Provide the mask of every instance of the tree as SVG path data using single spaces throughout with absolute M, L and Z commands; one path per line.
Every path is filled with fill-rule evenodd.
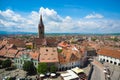
M 55 65 L 51 65 L 50 68 L 50 72 L 54 72 L 53 73 L 57 71 L 57 67 Z
M 116 36 L 113 40 L 113 41 L 118 42 L 119 40 Z
M 5 68 L 10 67 L 12 63 L 10 59 L 6 59 L 6 60 L 2 62 L 2 67 Z
M 23 65 L 23 70 L 26 71 L 27 71 L 27 73 L 31 75 L 31 74 L 35 74 L 36 73 L 36 69 L 32 61 L 25 61 Z
M 0 68 L 2 68 L 2 62 L 4 61 L 0 60 Z
M 42 74 L 40 73 L 45 74 L 48 70 L 48 68 L 46 63 L 39 63 L 38 66 L 38 73 L 39 73 Z
M 92 41 L 96 41 L 98 39 L 96 38 L 91 38 Z
M 0 60 L 0 64 L 1 66 L 3 61 L 1 60 Z
M 60 53 L 62 52 L 62 49 L 57 49 L 57 52 Z

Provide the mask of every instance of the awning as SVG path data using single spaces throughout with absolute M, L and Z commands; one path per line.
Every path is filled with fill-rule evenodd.
M 52 78 L 53 77 L 57 75 L 55 73 L 51 73 Z
M 40 77 L 44 77 L 45 75 L 44 74 L 40 74 Z
M 78 74 L 82 72 L 84 72 L 84 70 L 77 67 L 76 67 L 72 69 L 71 70 Z
M 61 76 L 62 76 L 64 80 L 73 80 L 78 78 L 80 77 L 71 70 L 67 70 L 67 73 L 62 73 Z

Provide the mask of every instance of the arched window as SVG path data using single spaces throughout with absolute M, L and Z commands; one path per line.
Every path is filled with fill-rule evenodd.
M 21 63 L 22 65 L 22 61 L 21 59 Z
M 110 63 L 113 63 L 111 60 Z
M 114 62 L 115 65 L 118 63 Z
M 120 66 L 120 63 L 118 63 L 118 66 Z
M 102 60 L 105 61 L 105 59 Z
M 109 61 L 107 60 L 106 60 L 107 62 Z
M 19 64 L 19 59 L 18 62 Z

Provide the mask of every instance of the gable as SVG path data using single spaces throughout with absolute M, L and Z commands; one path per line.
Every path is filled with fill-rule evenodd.
M 77 59 L 77 58 L 72 52 L 70 59 L 70 61 L 73 61 Z

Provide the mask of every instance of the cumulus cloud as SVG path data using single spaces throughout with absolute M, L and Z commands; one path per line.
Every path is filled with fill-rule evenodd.
M 90 14 L 78 20 L 73 18 L 69 16 L 63 17 L 58 14 L 54 9 L 44 8 L 42 7 L 38 10 L 40 11 L 32 11 L 26 15 L 18 13 L 12 10 L 8 9 L 4 11 L 1 11 L 0 9 L 0 31 L 15 31 L 32 32 L 37 32 L 39 20 L 40 13 L 43 17 L 43 21 L 45 26 L 45 32 L 50 33 L 65 33 L 69 32 L 74 33 L 107 33 L 116 32 L 120 32 L 120 26 L 119 28 L 120 22 L 120 20 L 105 19 L 99 19 L 97 18 L 102 18 L 104 17 L 100 14 L 96 13 Z M 94 19 L 89 19 L 91 18 L 96 18 Z
M 88 19 L 95 18 L 103 18 L 104 16 L 100 14 L 96 13 L 92 13 L 94 14 L 90 14 L 84 17 Z

